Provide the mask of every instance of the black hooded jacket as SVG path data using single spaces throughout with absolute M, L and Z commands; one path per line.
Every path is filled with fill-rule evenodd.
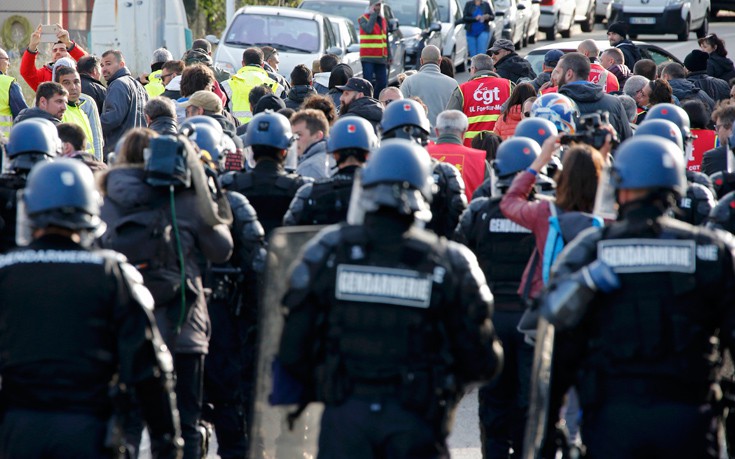
M 291 108 L 295 110 L 298 110 L 303 102 L 306 98 L 312 95 L 317 95 L 316 90 L 312 86 L 308 85 L 296 85 L 298 86 L 293 86 L 289 92 L 285 102 L 287 108 Z
M 515 83 L 517 83 L 520 78 L 525 78 L 532 80 L 536 78 L 536 75 L 532 68 L 531 63 L 514 52 L 510 52 L 512 53 L 498 60 L 495 66 L 495 71 L 500 77 L 505 78 Z
M 632 136 L 632 132 L 624 107 L 617 97 L 605 93 L 602 87 L 587 81 L 578 81 L 564 85 L 559 89 L 559 93 L 566 96 L 576 102 L 581 116 L 599 111 L 607 111 L 609 114 L 609 121 L 618 134 L 620 142 Z
M 30 108 L 23 109 L 17 116 L 14 121 L 16 124 L 24 120 L 34 118 L 42 118 L 52 122 L 55 125 L 59 125 L 61 121 L 53 116 L 49 113 L 37 107 L 28 107 Z
M 352 101 L 345 112 L 340 112 L 340 116 L 351 115 L 362 117 L 371 123 L 377 134 L 378 132 L 378 127 L 382 118 L 384 107 L 378 100 L 368 97 L 364 97 Z
M 350 66 L 346 64 L 339 64 L 334 67 L 330 75 L 328 86 L 328 94 L 332 99 L 336 108 L 340 108 L 340 97 L 342 92 L 335 87 L 339 85 L 345 85 L 349 79 L 354 76 L 354 72 Z
M 616 48 L 620 49 L 624 56 L 624 63 L 629 69 L 633 69 L 636 62 L 642 58 L 639 48 L 628 39 L 624 39 L 615 45 Z

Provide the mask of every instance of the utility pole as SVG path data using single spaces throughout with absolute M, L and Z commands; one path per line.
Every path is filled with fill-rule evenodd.
M 226 0 L 226 18 L 227 24 L 229 24 L 234 15 L 235 7 L 235 1 L 233 0 Z

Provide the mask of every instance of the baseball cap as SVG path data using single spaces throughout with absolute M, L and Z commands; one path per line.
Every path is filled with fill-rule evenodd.
M 373 88 L 372 84 L 368 81 L 362 78 L 357 77 L 353 77 L 348 80 L 346 85 L 340 86 L 336 86 L 336 88 L 343 91 L 347 90 L 360 92 L 369 97 L 373 97 Z
M 515 47 L 513 42 L 507 39 L 499 39 L 494 42 L 492 47 L 488 50 L 488 54 L 497 51 L 502 50 L 515 51 Z
M 544 63 L 547 67 L 551 67 L 556 66 L 559 60 L 564 54 L 561 50 L 554 49 L 547 52 L 544 57 Z
M 222 111 L 223 107 L 221 99 L 215 94 L 212 91 L 200 90 L 191 95 L 189 99 L 181 104 L 185 107 L 192 106 L 200 107 L 209 112 L 218 113 Z

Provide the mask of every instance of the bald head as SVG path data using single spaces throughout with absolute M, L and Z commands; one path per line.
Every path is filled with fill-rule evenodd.
M 588 57 L 597 58 L 599 54 L 599 49 L 595 41 L 591 39 L 586 39 L 579 44 L 577 50 L 578 52 L 583 54 Z
M 422 65 L 431 63 L 439 65 L 441 58 L 441 52 L 438 47 L 432 45 L 428 45 L 422 50 L 421 55 L 421 63 Z

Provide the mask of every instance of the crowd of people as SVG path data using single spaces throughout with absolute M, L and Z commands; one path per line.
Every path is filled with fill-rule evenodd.
M 735 144 L 735 69 L 720 38 L 708 34 L 681 64 L 653 62 L 627 38 L 625 24 L 609 25 L 610 48 L 601 52 L 593 40 L 582 41 L 575 52 L 548 51 L 538 76 L 507 39 L 472 54 L 469 81 L 459 84 L 434 45 L 422 49 L 419 69 L 390 87 L 386 81 L 387 51 L 379 0 L 373 0 L 360 22 L 365 74 L 358 78 L 336 55 L 322 55 L 317 73 L 306 63 L 295 66 L 287 79 L 279 73 L 279 50 L 269 46 L 245 48 L 241 67 L 233 76 L 214 69 L 210 42 L 199 38 L 179 60 L 162 48 L 153 52 L 150 73 L 134 77 L 118 49 L 91 56 L 60 27 L 50 62 L 36 68 L 42 28 L 32 34 L 19 71 L 36 96 L 29 108 L 0 48 L 0 133 L 4 153 L 0 181 L 0 457 L 137 457 L 146 427 L 154 457 L 205 458 L 213 429 L 221 458 L 245 458 L 260 447 L 254 413 L 261 308 L 284 308 L 285 325 L 279 338 L 272 391 L 300 406 L 323 402 L 318 458 L 447 457 L 452 414 L 463 395 L 477 384 L 483 458 L 556 457 L 558 450 L 595 458 L 718 457 L 721 448 L 735 446 L 733 426 L 725 420 L 733 395 L 722 370 L 723 352 L 735 346 L 735 158 L 730 146 Z M 264 304 L 269 241 L 281 226 L 328 225 L 303 247 L 293 247 L 293 264 L 281 304 Z M 479 2 L 468 2 L 464 14 L 480 23 L 467 28 L 480 47 L 488 14 Z

